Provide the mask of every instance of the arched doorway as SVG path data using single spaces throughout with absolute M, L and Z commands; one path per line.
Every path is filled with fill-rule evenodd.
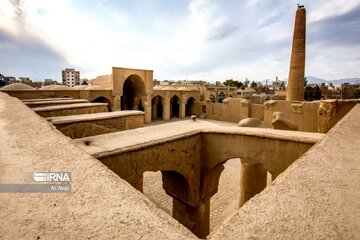
M 192 97 L 191 97 L 187 100 L 185 112 L 185 116 L 189 116 L 194 115 L 196 114 L 195 107 L 195 99 Z
M 163 117 L 163 98 L 160 96 L 158 95 L 152 98 L 152 119 L 162 119 Z
M 215 102 L 216 99 L 214 95 L 210 95 L 210 99 L 212 103 L 216 103 Z
M 108 103 L 108 111 L 111 111 L 111 100 L 105 97 L 101 96 L 99 97 L 98 97 L 91 101 L 93 103 Z
M 225 95 L 224 92 L 221 92 L 218 97 L 219 101 L 219 103 L 223 103 L 221 102 L 225 99 Z
M 180 110 L 180 98 L 176 95 L 174 95 L 170 100 L 170 118 L 175 117 L 181 117 L 179 116 Z
M 145 94 L 145 88 L 143 80 L 137 75 L 130 75 L 125 81 L 123 87 L 123 94 L 121 98 L 121 109 L 124 110 L 139 110 L 144 111 L 141 99 Z

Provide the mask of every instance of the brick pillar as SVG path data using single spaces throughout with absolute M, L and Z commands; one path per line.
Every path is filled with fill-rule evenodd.
M 179 107 L 179 117 L 180 119 L 184 119 L 186 115 L 186 103 L 185 103 L 181 101 L 180 100 Z
M 199 238 L 205 239 L 209 232 L 210 226 L 209 228 L 210 222 L 210 199 L 206 200 L 205 202 L 198 206 L 194 207 L 187 204 L 174 198 L 173 199 L 173 211 L 172 216 L 182 224 L 194 233 Z
M 112 111 L 119 111 L 121 110 L 121 106 L 120 102 L 121 100 L 121 96 L 114 96 L 114 101 L 113 99 L 112 105 L 111 107 Z
M 259 164 L 243 163 L 241 164 L 240 177 L 240 194 L 239 207 L 240 207 L 244 204 L 251 198 L 262 191 L 266 186 L 267 184 L 267 171 Z
M 288 82 L 286 100 L 289 101 L 304 101 L 304 93 L 305 59 L 305 55 L 306 33 L 306 10 L 301 6 L 299 6 L 296 12 L 294 32 L 290 66 Z

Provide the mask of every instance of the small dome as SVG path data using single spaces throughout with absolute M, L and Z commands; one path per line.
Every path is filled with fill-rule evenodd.
M 95 86 L 97 85 L 93 86 L 95 85 L 91 86 L 89 86 L 84 89 L 85 90 L 106 90 L 104 88 L 100 86 Z
M 1 88 L 1 90 L 32 90 L 34 89 L 30 86 L 26 84 L 22 83 L 13 83 L 8 85 L 7 85 Z

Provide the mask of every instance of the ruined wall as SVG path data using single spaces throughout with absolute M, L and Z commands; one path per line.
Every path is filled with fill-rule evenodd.
M 86 103 L 90 102 L 88 100 L 84 99 L 76 99 L 74 100 L 65 100 L 47 101 L 29 102 L 24 102 L 24 104 L 31 108 L 43 107 L 52 106 L 60 105 L 71 104 Z
M 272 126 L 273 112 L 282 112 L 284 116 L 297 125 L 299 131 L 312 132 L 317 132 L 326 133 L 360 101 L 356 99 L 350 100 L 326 100 L 307 102 L 278 101 L 272 100 L 268 101 L 263 105 L 265 105 L 264 118 L 265 127 L 271 128 Z
M 250 110 L 249 117 L 253 118 L 257 118 L 261 120 L 264 120 L 264 104 L 250 104 Z
M 135 115 L 131 116 L 113 118 L 97 120 L 91 120 L 79 122 L 74 122 L 59 124 L 54 124 L 56 128 L 66 136 L 74 139 L 103 134 L 132 129 L 139 128 L 144 126 L 144 115 Z
M 341 101 L 335 100 L 326 100 L 320 101 L 320 103 L 318 111 L 318 131 L 321 133 L 326 133 L 341 119 L 358 103 L 360 102 L 360 100 L 354 100 L 342 100 Z
M 253 104 L 249 101 L 244 99 L 236 98 L 230 98 L 232 99 L 227 99 L 222 102 L 224 103 L 212 103 L 211 101 L 207 101 L 206 108 L 207 106 L 206 113 L 206 118 L 211 119 L 236 123 L 245 118 L 251 117 L 258 118 L 262 120 L 264 119 L 264 104 Z
M 37 99 L 52 98 L 56 98 L 71 97 L 75 99 L 83 99 L 92 100 L 98 97 L 102 96 L 107 98 L 111 100 L 112 101 L 113 100 L 112 91 L 110 90 L 76 90 L 71 89 L 69 90 L 2 90 L 2 92 L 6 93 L 11 96 L 20 99 Z
M 94 113 L 107 112 L 108 110 L 107 104 L 100 104 L 102 105 L 96 104 L 98 105 L 75 108 L 57 109 L 56 109 L 44 111 L 39 108 L 35 108 L 33 109 L 36 113 L 42 117 L 46 118 L 48 117 L 65 116 L 74 115 L 85 114 Z
M 305 102 L 278 100 L 272 100 L 268 101 L 263 104 L 255 104 L 243 99 L 227 99 L 220 103 L 212 103 L 209 99 L 206 103 L 206 118 L 211 119 L 230 122 L 238 122 L 243 119 L 248 118 L 256 118 L 263 120 L 266 128 L 273 128 L 272 122 L 274 112 L 281 112 L 283 116 L 298 126 L 298 131 L 327 133 L 326 132 L 330 129 L 344 116 L 348 113 L 351 109 L 359 100 L 355 99 L 349 100 L 333 100 Z
M 307 102 L 278 101 L 274 100 L 266 101 L 264 105 L 265 106 L 264 111 L 264 119 L 265 127 L 272 128 L 272 121 L 274 112 L 282 112 L 286 118 L 287 118 L 297 125 L 299 131 L 312 132 L 317 132 L 318 126 L 317 127 L 318 120 L 318 116 L 317 112 L 319 107 L 319 101 Z

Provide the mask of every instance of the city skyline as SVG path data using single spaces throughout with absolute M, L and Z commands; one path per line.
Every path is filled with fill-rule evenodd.
M 185 1 L 106 1 L 59 1 L 55 2 L 37 1 L 13 1 L 1 0 L 0 5 L 0 24 L 1 73 L 5 75 L 26 76 L 37 81 L 49 78 L 60 80 L 61 70 L 68 67 L 79 69 L 82 77 L 91 79 L 99 75 L 110 74 L 112 66 L 153 69 L 155 79 L 200 79 L 212 82 L 233 78 L 241 80 L 247 78 L 260 81 L 268 78 L 273 79 L 278 75 L 281 80 L 288 77 L 293 29 L 297 1 L 273 1 L 251 0 L 242 2 L 201 0 Z M 360 76 L 360 56 L 360 3 L 355 0 L 350 0 L 345 3 L 337 1 L 302 1 L 307 11 L 306 75 L 329 79 L 334 79 Z

